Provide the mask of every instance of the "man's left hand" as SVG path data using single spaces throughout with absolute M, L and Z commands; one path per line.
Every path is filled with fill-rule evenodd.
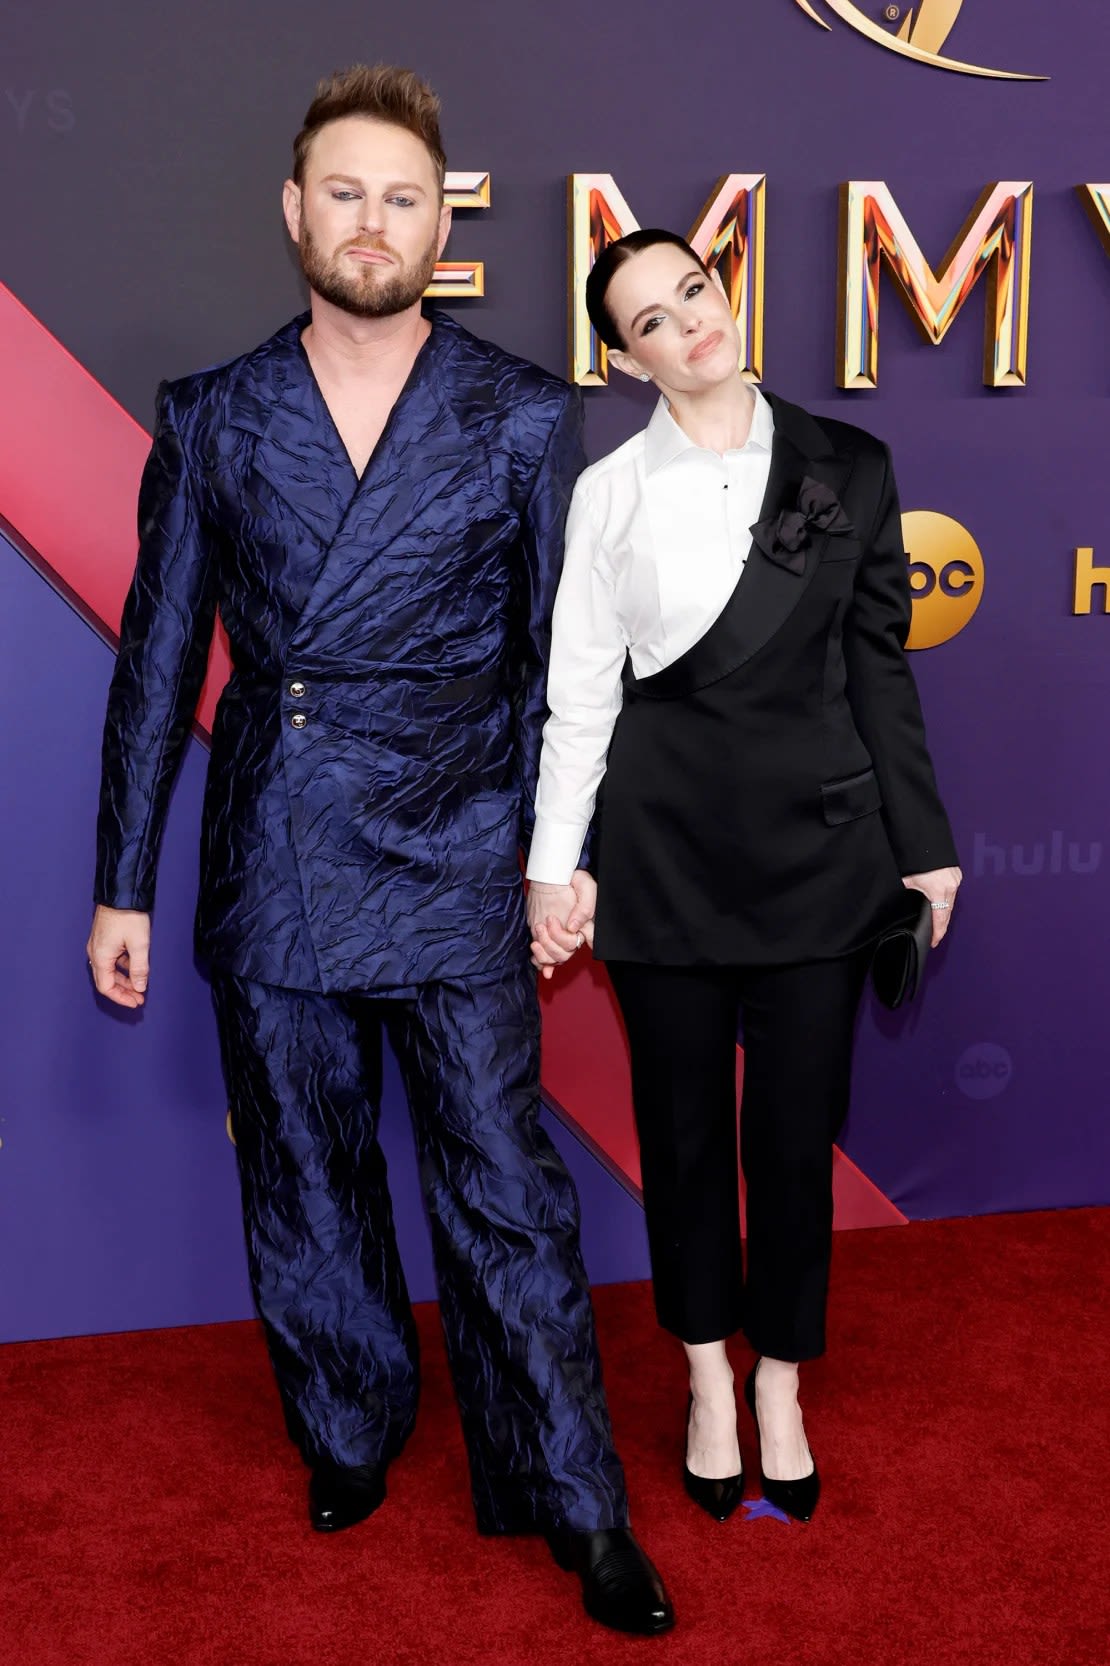
M 924 873 L 904 876 L 902 882 L 906 888 L 921 891 L 931 903 L 933 928 L 931 946 L 935 948 L 944 937 L 950 924 L 956 895 L 962 880 L 962 871 L 957 867 L 949 867 Z

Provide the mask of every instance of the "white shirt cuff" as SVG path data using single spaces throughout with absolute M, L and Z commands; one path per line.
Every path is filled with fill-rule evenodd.
M 527 861 L 526 877 L 539 883 L 568 884 L 578 866 L 589 823 L 560 824 L 537 818 Z

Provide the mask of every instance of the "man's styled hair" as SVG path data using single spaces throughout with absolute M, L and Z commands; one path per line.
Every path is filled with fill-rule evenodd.
M 446 161 L 439 125 L 440 101 L 429 85 L 412 71 L 385 64 L 371 66 L 356 64 L 321 80 L 294 142 L 293 180 L 300 187 L 303 183 L 308 153 L 315 135 L 328 123 L 351 116 L 367 117 L 402 128 L 423 141 L 434 163 L 442 193 Z
M 648 248 L 662 244 L 675 246 L 685 253 L 693 266 L 699 268 L 708 278 L 710 274 L 706 264 L 685 239 L 674 233 L 661 228 L 643 228 L 628 234 L 606 245 L 586 278 L 585 297 L 587 312 L 594 330 L 608 349 L 627 350 L 627 345 L 622 339 L 607 302 L 608 289 L 619 266 Z

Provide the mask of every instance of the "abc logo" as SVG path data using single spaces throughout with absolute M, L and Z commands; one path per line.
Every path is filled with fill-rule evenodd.
M 906 647 L 910 649 L 926 649 L 946 642 L 964 628 L 975 613 L 982 596 L 984 580 L 983 558 L 974 540 L 959 521 L 933 511 L 909 511 L 902 516 L 903 540 L 908 555 L 913 617 Z
M 1002 1093 L 1010 1082 L 1013 1072 L 1012 1058 L 1005 1048 L 995 1043 L 983 1042 L 968 1047 L 957 1060 L 955 1074 L 957 1086 L 966 1097 L 976 1100 L 990 1099 Z

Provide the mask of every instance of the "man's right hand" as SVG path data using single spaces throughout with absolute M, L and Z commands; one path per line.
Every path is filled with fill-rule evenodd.
M 135 1008 L 143 1005 L 149 977 L 150 914 L 142 912 L 116 909 L 97 905 L 86 950 L 97 992 L 121 1006 Z

